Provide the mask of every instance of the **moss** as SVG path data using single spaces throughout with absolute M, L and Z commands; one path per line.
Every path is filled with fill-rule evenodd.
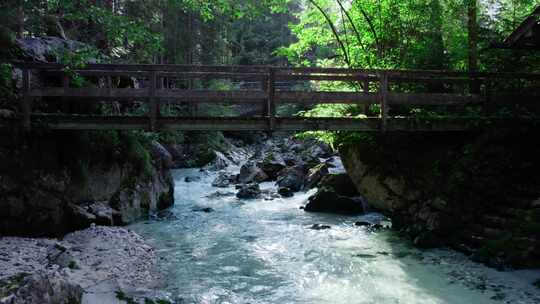
M 137 303 L 134 299 L 134 298 L 128 296 L 122 291 L 116 291 L 115 293 L 118 300 L 126 302 L 128 304 L 137 304 Z
M 77 265 L 76 261 L 72 260 L 68 263 L 68 268 L 73 269 L 79 269 L 78 265 Z
M 132 134 L 128 134 L 124 139 L 124 143 L 125 155 L 127 161 L 134 166 L 137 171 L 136 173 L 141 176 L 146 178 L 150 178 L 152 171 L 152 166 L 150 152 L 144 146 L 140 139 L 136 136 Z
M 173 199 L 173 195 L 172 191 L 168 191 L 166 192 L 162 192 L 159 196 L 157 206 L 158 209 L 164 209 L 170 206 Z
M 0 299 L 10 295 L 18 289 L 24 281 L 30 274 L 26 273 L 20 273 L 6 279 L 0 281 Z

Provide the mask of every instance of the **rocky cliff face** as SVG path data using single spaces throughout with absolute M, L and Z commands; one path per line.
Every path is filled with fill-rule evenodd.
M 0 235 L 60 236 L 70 231 L 89 227 L 92 222 L 101 225 L 124 225 L 146 216 L 151 212 L 171 206 L 173 202 L 173 182 L 168 169 L 166 156 L 157 152 L 154 143 L 150 149 L 155 153 L 149 153 L 139 145 L 135 153 L 123 143 L 93 142 L 88 146 L 76 141 L 87 135 L 72 133 L 55 133 L 38 136 L 32 135 L 22 139 L 12 134 L 4 134 L 4 140 L 0 146 L 0 158 L 2 162 L 0 171 Z
M 475 134 L 391 134 L 384 136 L 374 136 L 362 141 L 345 145 L 341 150 L 343 161 L 360 194 L 367 198 L 371 206 L 390 215 L 393 219 L 395 228 L 407 235 L 420 247 L 434 247 L 448 245 L 470 254 L 475 259 L 500 268 L 508 266 L 521 267 L 540 267 L 540 177 L 538 173 L 540 168 L 540 148 L 533 139 L 538 129 L 528 126 L 524 128 L 503 129 Z

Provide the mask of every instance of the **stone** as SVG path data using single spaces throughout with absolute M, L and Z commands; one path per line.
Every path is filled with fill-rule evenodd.
M 255 164 L 254 162 L 250 161 L 243 165 L 240 170 L 239 178 L 239 182 L 245 184 L 254 182 L 257 183 L 265 181 L 269 179 L 268 175 Z
M 240 189 L 236 195 L 238 198 L 243 199 L 254 199 L 260 196 L 261 192 L 260 188 L 258 184 L 253 183 L 251 184 L 243 185 Z
M 186 177 L 185 177 L 184 181 L 188 183 L 193 182 L 197 182 L 201 180 L 201 177 L 197 176 L 188 176 Z
M 297 165 L 292 167 L 288 167 L 284 169 L 279 172 L 278 177 L 276 183 L 279 187 L 285 187 L 290 189 L 294 192 L 301 190 L 303 186 L 305 177 L 305 168 L 301 165 Z
M 30 275 L 20 274 L 14 277 L 9 278 L 0 282 L 0 294 L 2 297 L 0 300 L 0 304 L 76 304 L 82 302 L 83 290 L 79 285 L 72 282 L 63 275 L 56 271 L 45 272 L 44 270 Z
M 359 195 L 357 190 L 354 184 L 348 174 L 343 173 L 341 174 L 328 174 L 324 176 L 318 184 L 319 187 L 323 187 L 332 188 L 338 194 L 342 196 L 346 196 L 353 197 Z
M 331 226 L 327 225 L 319 224 L 313 224 L 310 228 L 310 229 L 315 230 L 322 230 L 331 229 Z
M 306 177 L 304 188 L 306 189 L 310 189 L 316 187 L 316 185 L 320 182 L 323 177 L 329 174 L 329 168 L 328 164 L 324 163 L 322 163 L 310 169 L 309 169 L 308 173 Z
M 326 188 L 322 188 L 316 193 L 308 199 L 308 202 L 305 207 L 305 211 L 310 212 L 320 212 L 342 214 L 347 215 L 351 215 L 360 214 L 364 212 L 364 207 L 361 201 L 356 199 L 340 195 L 331 189 Z
M 290 197 L 294 196 L 294 192 L 289 188 L 285 187 L 281 187 L 278 189 L 278 193 L 283 197 Z
M 365 221 L 358 221 L 353 225 L 361 227 L 369 226 L 368 227 L 372 225 L 372 223 Z
M 217 177 L 216 177 L 212 183 L 213 188 L 214 187 L 218 187 L 223 188 L 227 187 L 233 183 L 236 182 L 237 177 L 236 176 L 226 172 L 220 172 Z
M 216 211 L 213 208 L 209 207 L 196 207 L 192 209 L 192 211 L 197 212 L 210 213 Z
M 162 145 L 158 142 L 156 141 L 152 141 L 150 147 L 151 152 L 153 159 L 158 160 L 164 168 L 169 169 L 174 167 L 173 157 L 169 151 Z
M 279 172 L 287 166 L 280 154 L 271 152 L 266 155 L 262 161 L 258 162 L 257 166 L 267 175 L 270 180 L 275 180 L 277 177 Z

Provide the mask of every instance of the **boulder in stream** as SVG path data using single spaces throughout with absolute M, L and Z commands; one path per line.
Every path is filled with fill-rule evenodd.
M 253 199 L 257 198 L 261 194 L 261 190 L 258 184 L 254 183 L 250 184 L 244 185 L 242 185 L 236 196 L 241 199 Z
M 349 197 L 337 194 L 333 189 L 323 188 L 317 192 L 317 193 L 310 197 L 304 210 L 308 212 L 319 212 L 343 214 L 348 215 L 352 215 L 364 213 L 364 205 L 361 199 Z
M 306 189 L 310 189 L 316 187 L 316 185 L 320 182 L 323 177 L 329 174 L 329 168 L 328 164 L 324 163 L 322 163 L 310 169 L 306 177 L 306 179 L 304 187 Z
M 294 192 L 289 188 L 287 187 L 281 187 L 278 189 L 278 193 L 283 197 L 290 197 L 294 196 Z
M 304 183 L 305 174 L 305 167 L 301 165 L 297 165 L 292 167 L 288 167 L 284 169 L 279 172 L 276 184 L 280 187 L 285 187 L 290 189 L 295 192 L 301 190 Z
M 240 170 L 239 178 L 239 182 L 247 184 L 247 183 L 251 183 L 253 182 L 257 183 L 265 181 L 269 179 L 268 175 L 253 162 L 251 161 L 243 165 Z

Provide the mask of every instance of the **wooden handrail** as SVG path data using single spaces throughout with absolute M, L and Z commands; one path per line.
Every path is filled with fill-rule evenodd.
M 540 74 L 514 73 L 469 73 L 456 71 L 384 70 L 373 70 L 330 68 L 302 68 L 259 66 L 162 65 L 144 64 L 88 64 L 84 68 L 70 69 L 70 73 L 77 73 L 82 76 L 103 77 L 106 81 L 106 87 L 90 88 L 72 88 L 64 65 L 40 63 L 14 62 L 15 66 L 23 69 L 23 80 L 21 106 L 22 120 L 24 128 L 29 129 L 31 125 L 32 109 L 32 100 L 37 97 L 86 98 L 101 100 L 138 100 L 148 102 L 148 118 L 150 131 L 159 129 L 161 101 L 196 103 L 223 102 L 231 103 L 262 102 L 264 110 L 262 116 L 267 120 L 268 130 L 273 131 L 276 127 L 276 105 L 287 103 L 333 103 L 366 105 L 379 104 L 381 109 L 380 130 L 385 131 L 388 126 L 390 107 L 402 105 L 421 105 L 442 106 L 486 103 L 488 97 L 491 103 L 498 98 L 488 91 L 496 79 L 540 80 Z M 164 79 L 223 79 L 252 81 L 261 88 L 246 90 L 218 90 L 170 89 L 161 85 Z M 356 87 L 364 88 L 361 92 L 290 91 L 278 89 L 277 84 L 281 81 L 339 81 L 354 83 Z M 448 84 L 462 84 L 463 93 L 411 93 L 394 91 L 403 83 Z M 32 88 L 30 72 L 34 70 L 61 75 L 61 87 Z M 135 77 L 148 84 L 141 88 L 114 88 L 112 81 L 112 77 Z M 469 92 L 465 91 L 469 83 L 475 83 L 479 87 L 484 83 L 484 90 L 477 92 L 469 88 Z M 369 91 L 369 85 L 380 87 L 375 91 Z

